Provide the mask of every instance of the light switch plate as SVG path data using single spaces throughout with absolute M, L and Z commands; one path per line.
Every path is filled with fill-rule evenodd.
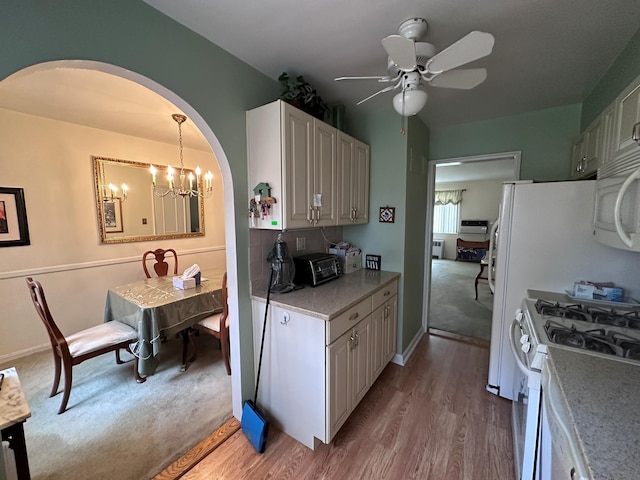
M 297 237 L 296 240 L 296 247 L 297 251 L 302 251 L 306 249 L 306 237 Z

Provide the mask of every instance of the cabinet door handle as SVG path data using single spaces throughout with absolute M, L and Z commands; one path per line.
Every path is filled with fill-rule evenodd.
M 355 346 L 355 340 L 354 335 L 353 333 L 350 337 L 350 342 L 349 340 L 350 345 L 350 349 L 353 349 Z
M 359 317 L 359 313 L 357 312 L 355 313 L 349 317 L 349 320 L 352 321 L 358 318 Z
M 359 337 L 358 333 L 355 333 L 355 345 L 358 346 L 359 344 Z
M 383 296 L 385 296 L 385 297 L 390 295 L 391 292 L 390 291 L 386 291 Z
M 640 121 L 633 126 L 632 135 L 632 139 L 637 142 L 640 142 Z
M 309 216 L 308 221 L 310 224 L 313 224 L 314 220 L 314 213 L 313 206 L 309 206 L 309 210 L 310 212 Z

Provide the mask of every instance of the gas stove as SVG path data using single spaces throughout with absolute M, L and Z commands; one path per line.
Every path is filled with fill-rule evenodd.
M 544 300 L 537 300 L 535 304 L 536 311 L 540 314 L 549 316 L 594 323 L 601 325 L 606 325 L 634 329 L 640 331 L 640 312 L 637 310 L 622 310 L 614 308 L 586 305 L 588 304 L 561 304 L 557 302 L 551 302 Z
M 536 353 L 546 354 L 548 344 L 560 348 L 572 349 L 590 354 L 627 362 L 640 364 L 640 309 L 612 306 L 591 305 L 587 303 L 561 303 L 527 298 L 523 303 L 524 316 L 527 320 L 524 330 L 529 333 L 533 357 Z

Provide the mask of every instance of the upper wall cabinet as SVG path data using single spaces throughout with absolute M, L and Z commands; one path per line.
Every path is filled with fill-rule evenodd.
M 603 111 L 600 117 L 603 125 L 603 146 L 605 153 L 604 157 L 599 166 L 598 178 L 604 178 L 629 173 L 640 165 L 640 77 L 638 77 L 617 97 L 613 104 Z
M 585 131 L 578 141 L 574 144 L 572 153 L 571 174 L 571 178 L 578 178 L 590 175 L 596 171 L 602 155 L 602 118 L 600 115 Z
M 360 209 L 360 223 L 368 220 L 369 147 L 353 139 L 353 148 L 348 157 L 348 168 L 338 165 L 340 148 L 338 142 L 343 134 L 331 126 L 282 101 L 279 100 L 247 112 L 248 177 L 249 195 L 253 200 L 250 207 L 250 227 L 277 230 L 326 226 L 352 223 L 351 218 L 341 219 L 339 213 L 343 206 L 338 206 L 344 197 L 349 196 L 349 208 Z M 355 160 L 366 157 L 366 166 L 358 167 Z M 338 185 L 349 185 L 348 193 L 344 194 Z M 342 173 L 349 170 L 349 179 L 345 180 Z M 266 184 L 270 188 L 269 192 L 264 191 Z
M 338 215 L 338 224 L 343 225 L 368 223 L 369 217 L 369 166 L 370 162 L 369 155 L 369 146 L 349 136 L 342 132 L 338 132 L 337 169 L 338 174 L 337 193 Z

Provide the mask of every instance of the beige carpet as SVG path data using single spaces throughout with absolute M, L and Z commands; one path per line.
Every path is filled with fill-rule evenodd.
M 38 353 L 1 365 L 0 369 L 15 366 L 32 413 L 24 426 L 32 480 L 100 480 L 142 480 L 151 478 L 232 417 L 231 396 L 231 377 L 227 376 L 216 338 L 203 334 L 198 339 L 199 357 L 186 372 L 180 372 L 181 339 L 171 339 L 161 347 L 159 370 L 143 384 L 136 384 L 133 375 L 133 362 L 117 366 L 113 353 L 89 360 L 73 368 L 74 380 L 67 412 L 57 415 L 63 393 L 49 398 L 53 377 L 53 359 L 50 351 Z M 132 358 L 123 351 L 122 358 Z
M 480 265 L 476 263 L 434 259 L 432 263 L 432 276 L 431 297 L 429 317 L 429 327 L 446 331 L 469 337 L 490 340 L 493 298 L 486 282 L 478 284 L 478 301 L 475 300 L 474 280 L 480 269 Z

